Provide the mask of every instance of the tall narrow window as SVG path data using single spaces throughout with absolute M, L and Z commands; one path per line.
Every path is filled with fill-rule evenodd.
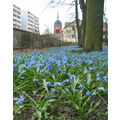
M 58 29 L 57 28 L 56 33 L 60 33 L 60 30 Z

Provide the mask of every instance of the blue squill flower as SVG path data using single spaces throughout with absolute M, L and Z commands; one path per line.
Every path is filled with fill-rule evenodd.
M 105 88 L 103 87 L 98 87 L 98 90 L 105 92 L 106 92 Z
M 49 72 L 49 70 L 45 70 L 45 73 L 48 74 Z
M 34 78 L 33 77 L 33 82 L 38 81 L 38 79 Z
M 56 86 L 63 86 L 64 83 L 62 82 L 63 83 L 59 82 L 57 82 L 53 85 Z
M 99 74 L 104 75 L 104 71 L 100 71 L 102 72 Z
M 48 68 L 47 66 L 48 70 L 52 70 L 53 69 L 51 64 L 48 64 Z
M 21 77 L 22 80 L 24 80 L 24 77 Z
M 90 95 L 92 93 L 88 90 L 86 93 L 86 95 Z
M 98 93 L 94 92 L 93 91 L 92 95 L 96 95 Z
M 71 80 L 67 79 L 63 82 L 67 82 L 66 83 L 70 84 L 70 81 Z
M 99 77 L 97 77 L 96 80 L 101 81 L 103 80 Z
M 96 70 L 97 68 L 98 67 L 93 67 L 92 70 Z
M 100 77 L 100 76 L 99 72 L 96 76 L 96 77 Z
M 17 71 L 17 67 L 16 69 L 17 65 L 18 64 L 13 64 L 13 71 Z
M 55 92 L 55 89 L 53 88 L 50 89 L 52 94 L 53 93 Z
M 75 88 L 74 92 L 77 93 L 77 90 Z
M 89 61 L 88 65 L 89 63 L 89 65 L 93 64 L 93 61 Z
M 50 97 L 48 96 L 46 97 L 47 101 Z
M 72 81 L 73 80 L 75 76 L 74 75 L 70 75 L 70 80 Z
M 77 87 L 79 88 L 83 88 L 84 86 L 82 84 Z
M 15 104 L 22 104 L 24 101 L 24 95 L 23 94 L 19 97 L 21 98 L 16 98 L 16 100 Z
M 108 80 L 108 76 L 104 76 L 104 80 L 107 84 Z
M 48 87 L 52 84 L 50 82 L 46 82 L 46 86 L 44 87 Z
M 69 92 L 69 88 L 68 90 L 66 87 L 65 92 Z

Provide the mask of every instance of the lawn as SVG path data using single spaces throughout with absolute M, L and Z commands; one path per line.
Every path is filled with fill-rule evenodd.
M 18 54 L 14 54 L 13 59 L 13 85 L 14 107 L 13 105 L 14 120 L 107 120 L 108 116 L 108 57 L 108 50 L 107 46 L 103 46 L 103 51 L 99 52 L 100 51 L 95 51 L 87 53 L 82 51 L 82 49 L 77 46 L 65 46 L 63 47 L 58 47 L 50 48 L 46 50 L 35 51 L 27 53 Z

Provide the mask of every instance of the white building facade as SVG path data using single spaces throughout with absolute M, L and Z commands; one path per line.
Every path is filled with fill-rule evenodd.
M 13 4 L 13 28 L 16 28 L 21 29 L 22 25 L 21 18 L 21 9 L 17 6 Z
M 22 29 L 30 32 L 39 33 L 39 18 L 34 15 L 28 11 L 23 11 L 21 12 L 22 24 Z
M 63 41 L 66 42 L 78 42 L 78 36 L 76 24 L 76 21 L 72 21 L 74 22 L 69 22 L 65 23 L 65 26 L 63 30 Z M 79 23 L 81 26 L 81 22 L 79 19 Z

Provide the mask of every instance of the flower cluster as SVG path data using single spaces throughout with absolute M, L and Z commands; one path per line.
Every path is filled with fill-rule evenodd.
M 23 94 L 19 97 L 21 98 L 16 98 L 16 100 L 15 104 L 22 104 L 24 101 L 24 95 Z

